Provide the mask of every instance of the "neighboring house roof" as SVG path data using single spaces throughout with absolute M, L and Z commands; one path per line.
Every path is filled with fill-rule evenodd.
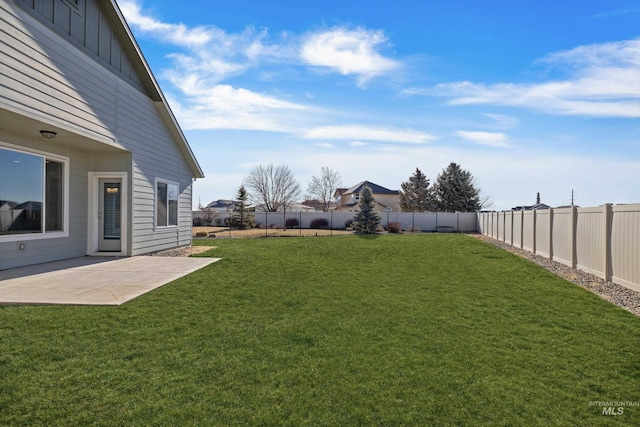
M 310 211 L 316 210 L 302 203 L 293 203 L 289 205 L 288 205 L 286 210 L 287 212 Z M 266 212 L 266 204 L 256 205 L 255 210 L 257 212 Z M 281 212 L 283 211 L 280 206 L 277 211 Z
M 9 210 L 13 209 L 19 204 L 13 201 L 0 200 L 0 209 Z
M 359 193 L 362 189 L 365 186 L 369 187 L 374 195 L 377 194 L 382 194 L 399 195 L 399 190 L 391 190 L 376 184 L 369 181 L 363 181 L 348 189 L 340 194 L 346 194 Z
M 206 208 L 216 209 L 233 208 L 237 202 L 232 200 L 223 199 L 219 199 L 207 205 Z
M 179 148 L 190 168 L 193 178 L 204 178 L 204 174 L 181 129 L 147 62 L 128 25 L 122 13 L 115 0 L 98 0 L 103 6 L 103 10 L 112 25 L 114 31 L 119 37 L 123 45 L 123 49 L 127 52 L 129 57 L 132 62 L 132 66 L 137 72 L 143 85 L 154 102 L 174 139 L 179 143 Z
M 311 208 L 315 210 L 321 211 L 324 207 L 324 203 L 319 200 L 315 199 L 311 200 L 306 200 L 302 202 L 302 205 Z
M 518 206 L 511 209 L 515 211 L 526 210 L 545 210 L 550 208 L 550 206 L 543 203 L 538 203 L 533 205 L 527 206 Z
M 42 210 L 42 203 L 40 202 L 32 201 L 28 201 L 14 207 L 15 210 L 24 209 L 38 211 Z

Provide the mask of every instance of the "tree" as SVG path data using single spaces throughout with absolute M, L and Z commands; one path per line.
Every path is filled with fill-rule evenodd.
M 238 190 L 237 197 L 236 195 L 237 201 L 234 208 L 234 212 L 231 217 L 229 223 L 230 227 L 242 230 L 254 228 L 255 226 L 255 220 L 248 210 L 248 195 L 244 185 L 241 185 Z
M 429 180 L 417 167 L 415 172 L 409 179 L 409 181 L 403 182 L 401 185 L 402 190 L 400 191 L 399 202 L 401 210 L 405 212 L 420 212 L 435 211 L 437 208 L 436 201 L 432 190 L 429 186 Z
M 260 165 L 253 168 L 243 182 L 250 190 L 249 196 L 255 205 L 263 205 L 265 210 L 269 212 L 274 212 L 280 210 L 286 210 L 294 202 L 299 198 L 301 194 L 300 185 L 293 175 L 289 168 L 285 165 L 274 166 L 272 163 L 266 166 Z
M 357 234 L 375 234 L 380 224 L 380 216 L 373 210 L 375 206 L 375 200 L 371 190 L 368 186 L 364 186 L 360 191 L 359 210 L 355 215 L 352 227 Z
M 437 201 L 439 210 L 446 212 L 474 212 L 480 210 L 481 206 L 480 195 L 479 197 L 480 190 L 476 188 L 474 176 L 468 171 L 462 169 L 459 165 L 452 162 L 437 178 L 435 186 L 435 194 Z
M 320 201 L 324 212 L 327 212 L 330 208 L 333 201 L 333 196 L 335 192 L 342 184 L 341 176 L 338 172 L 327 167 L 322 167 L 320 177 L 313 176 L 311 181 L 309 184 L 307 191 L 309 195 Z

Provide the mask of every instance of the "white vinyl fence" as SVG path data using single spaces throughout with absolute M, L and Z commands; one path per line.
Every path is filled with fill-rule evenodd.
M 575 207 L 528 211 L 483 212 L 478 214 L 478 225 L 480 233 L 547 258 L 584 271 L 634 290 L 640 292 L 640 204 L 624 205 L 615 205 L 607 204 L 599 207 L 581 208 Z
M 386 212 L 380 214 L 382 227 L 387 227 L 387 223 L 400 223 L 400 230 L 419 230 L 425 232 L 476 232 L 478 228 L 477 221 L 477 213 L 406 213 Z M 285 228 L 293 219 L 297 220 L 296 228 L 309 229 L 314 221 L 323 217 L 327 222 L 327 228 L 336 230 L 345 229 L 348 222 L 353 219 L 355 212 L 317 212 L 287 211 L 285 212 L 259 212 L 251 213 L 255 219 L 256 225 L 260 227 L 271 228 Z M 193 211 L 193 228 L 209 226 L 226 226 L 233 212 L 219 212 Z

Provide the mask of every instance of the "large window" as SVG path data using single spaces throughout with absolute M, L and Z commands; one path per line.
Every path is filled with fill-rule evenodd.
M 156 227 L 178 226 L 178 184 L 166 181 L 158 180 L 156 182 Z
M 58 159 L 43 155 L 29 153 L 3 147 L 0 147 L 0 237 L 10 235 L 38 234 L 64 231 L 65 205 L 65 160 Z

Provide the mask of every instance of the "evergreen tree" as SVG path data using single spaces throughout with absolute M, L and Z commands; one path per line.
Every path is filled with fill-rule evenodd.
M 459 165 L 452 162 L 437 178 L 435 186 L 435 194 L 437 201 L 439 210 L 446 212 L 474 212 L 481 209 L 480 192 L 475 185 L 473 176 L 469 171 L 461 169 Z
M 404 212 L 422 212 L 435 211 L 437 207 L 432 189 L 429 186 L 429 180 L 417 167 L 415 173 L 410 177 L 408 181 L 402 183 L 399 199 L 400 208 Z
M 255 219 L 248 209 L 248 195 L 244 185 L 241 185 L 237 194 L 237 202 L 234 209 L 234 212 L 230 219 L 229 224 L 231 227 L 242 230 L 254 228 L 255 226 Z
M 380 216 L 373 210 L 375 206 L 375 200 L 371 190 L 368 186 L 364 186 L 360 191 L 359 202 L 359 211 L 355 214 L 352 226 L 356 233 L 361 234 L 375 234 L 380 224 Z

